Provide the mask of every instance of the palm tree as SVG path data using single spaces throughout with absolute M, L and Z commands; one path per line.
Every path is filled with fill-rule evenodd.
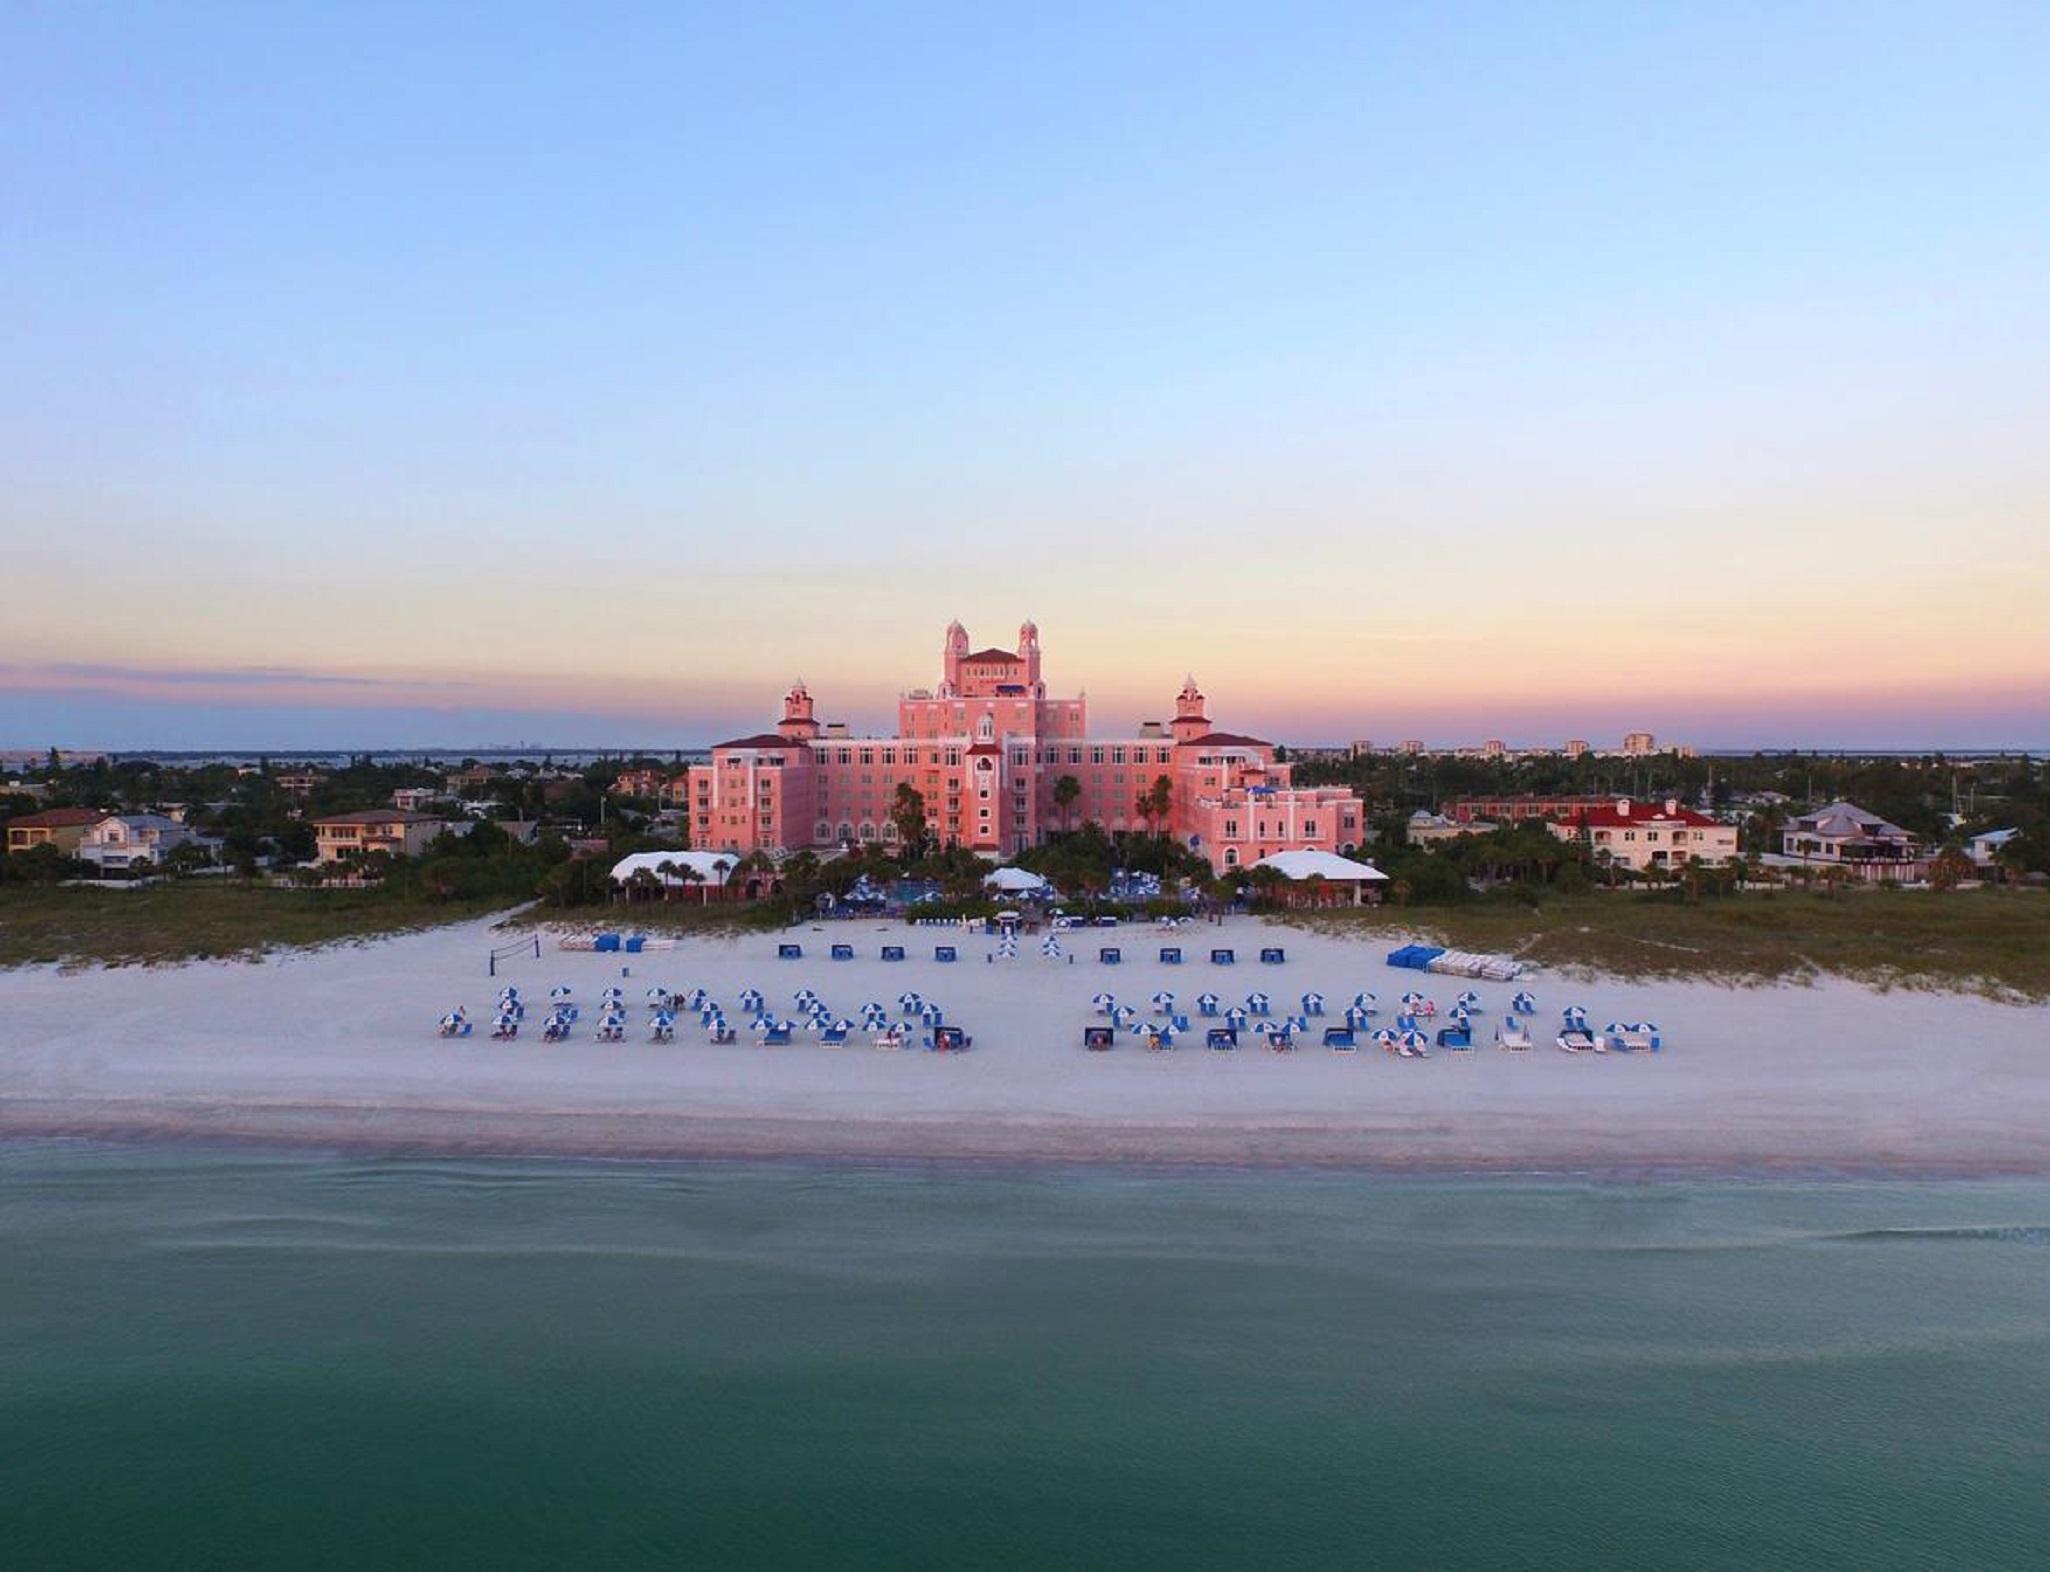
M 1060 813 L 1063 832 L 1071 828 L 1071 809 L 1082 793 L 1081 783 L 1073 775 L 1063 775 L 1055 781 L 1052 791 L 1052 798 Z

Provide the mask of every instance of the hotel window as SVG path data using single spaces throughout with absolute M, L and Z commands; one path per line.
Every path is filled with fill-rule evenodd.
M 1302 826 L 1301 834 L 1306 837 L 1314 837 L 1317 833 L 1317 828 L 1314 820 L 1304 820 Z
M 1101 746 L 1090 749 L 1090 763 L 1101 766 L 1105 761 L 1105 750 Z
M 892 748 L 883 748 L 880 761 L 887 766 L 894 765 L 896 761 L 896 750 Z
M 1068 763 L 1072 765 L 1080 765 L 1082 761 L 1082 750 L 1078 748 L 1069 748 L 1068 753 Z
M 863 766 L 874 765 L 874 750 L 870 748 L 862 748 L 860 752 L 860 761 Z
M 1119 765 L 1126 763 L 1126 750 L 1122 747 L 1114 747 L 1112 751 L 1112 762 Z

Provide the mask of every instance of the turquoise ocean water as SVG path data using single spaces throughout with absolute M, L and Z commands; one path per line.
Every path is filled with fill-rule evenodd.
M 0 1556 L 8 1568 L 933 1567 L 2040 1568 L 2050 1564 L 2050 1183 L 1461 1181 L 1292 1173 L 1160 1174 L 402 1161 L 29 1144 L 0 1149 Z

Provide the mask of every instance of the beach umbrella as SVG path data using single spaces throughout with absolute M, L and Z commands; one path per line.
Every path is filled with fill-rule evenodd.
M 1456 1003 L 1448 1013 L 1448 1019 L 1454 1026 L 1461 1026 L 1470 1025 L 1470 1016 L 1468 1008 L 1464 1003 Z
M 1563 1013 L 1563 1021 L 1568 1028 L 1575 1027 L 1584 1029 L 1586 1021 L 1585 1008 L 1577 1004 L 1566 1007 Z
M 1224 1019 L 1229 1027 L 1241 1027 L 1246 1022 L 1249 1012 L 1242 1006 L 1235 1005 L 1224 1010 Z
M 1325 1003 L 1325 997 L 1319 992 L 1311 991 L 1301 995 L 1301 1003 L 1306 1013 L 1313 1010 L 1322 1009 Z
M 569 985 L 564 984 L 556 986 L 550 990 L 550 998 L 557 1001 L 566 1000 L 572 997 L 573 991 Z
M 518 988 L 508 985 L 500 990 L 498 997 L 501 1002 L 516 1000 L 519 996 Z
M 1397 1046 L 1402 1034 L 1391 1028 L 1382 1028 L 1374 1031 L 1371 1035 L 1371 1040 L 1378 1045 L 1390 1048 Z
M 1164 1048 L 1172 1048 L 1177 1032 L 1176 1027 L 1171 1023 L 1158 1029 L 1155 1039 L 1157 1046 Z
M 1162 990 L 1154 993 L 1151 997 L 1151 1002 L 1156 1009 L 1164 1012 L 1170 1010 L 1175 1001 L 1175 995 L 1169 991 Z
M 1200 1008 L 1213 1009 L 1220 1003 L 1220 997 L 1213 992 L 1206 991 L 1198 996 L 1196 1002 Z
M 1637 1022 L 1628 1024 L 1628 1030 L 1656 1034 L 1661 1030 L 1655 1023 L 1643 1022 Z
M 443 1030 L 452 1030 L 461 1024 L 463 1017 L 460 1011 L 456 1011 L 443 1016 L 439 1024 Z
M 1427 1051 L 1428 1040 L 1423 1032 L 1416 1030 L 1401 1032 L 1397 1046 L 1406 1053 L 1419 1054 Z
M 1116 999 L 1113 994 L 1106 992 L 1099 992 L 1092 996 L 1091 1002 L 1094 1009 L 1100 1012 L 1107 1013 L 1116 1005 Z
M 700 987 L 691 991 L 686 1001 L 687 1005 L 693 1009 L 702 1009 L 709 1000 L 709 994 L 704 988 Z
M 653 985 L 646 990 L 645 997 L 648 1003 L 659 1006 L 666 1005 L 671 996 L 667 990 L 659 985 Z
M 921 996 L 914 991 L 907 991 L 899 995 L 897 1003 L 906 1013 L 915 1011 L 922 1002 Z
M 1520 991 L 1513 997 L 1511 1006 L 1512 1010 L 1522 1014 L 1533 1014 L 1538 1010 L 1537 1002 L 1532 994 L 1527 991 Z
M 1377 1008 L 1378 1002 L 1377 995 L 1370 991 L 1362 991 L 1356 994 L 1352 1003 L 1353 1008 L 1364 1013 L 1371 1013 Z
M 1110 1013 L 1114 1021 L 1120 1024 L 1134 1020 L 1138 1012 L 1134 1006 L 1114 1006 Z
M 623 991 L 618 985 L 608 987 L 601 991 L 600 997 L 601 1001 L 614 1001 L 623 999 Z
M 1405 992 L 1401 997 L 1400 1002 L 1406 1009 L 1412 1010 L 1425 1003 L 1424 997 L 1420 992 L 1413 990 Z
M 1482 1005 L 1481 999 L 1477 992 L 1470 990 L 1465 990 L 1458 995 L 1455 1004 L 1462 1009 L 1470 1011 L 1481 1009 Z

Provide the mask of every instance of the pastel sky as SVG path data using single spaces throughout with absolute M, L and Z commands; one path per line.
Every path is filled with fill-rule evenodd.
M 695 745 L 772 718 L 781 687 L 801 674 L 833 717 L 885 725 L 899 687 L 931 681 L 949 617 L 994 643 L 1037 618 L 1056 690 L 1086 689 L 1103 730 L 1159 714 L 1191 668 L 1225 724 L 1290 739 L 1608 740 L 1635 726 L 1709 746 L 2050 744 L 2050 6 L 2019 4 L 1080 5 L 11 4 L 0 2 L 0 746 Z

